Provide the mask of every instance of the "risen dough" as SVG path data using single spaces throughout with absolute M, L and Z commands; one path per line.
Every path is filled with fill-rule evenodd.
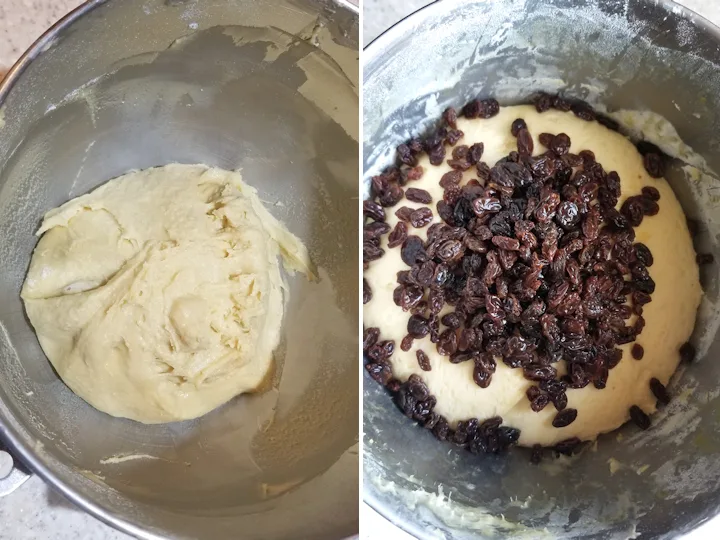
M 423 379 L 437 399 L 436 412 L 446 417 L 454 428 L 455 422 L 475 417 L 481 420 L 498 415 L 509 425 L 521 429 L 520 445 L 549 445 L 576 436 L 583 440 L 593 440 L 598 434 L 615 429 L 629 418 L 628 408 L 635 403 L 648 413 L 655 411 L 655 400 L 649 388 L 649 379 L 655 377 L 666 384 L 679 363 L 678 349 L 691 335 L 702 292 L 694 251 L 683 212 L 667 181 L 650 178 L 644 169 L 641 156 L 629 140 L 597 123 L 580 120 L 572 114 L 553 110 L 540 114 L 531 106 L 504 107 L 492 119 L 458 120 L 458 127 L 465 135 L 458 144 L 485 143 L 484 161 L 491 165 L 517 147 L 510 130 L 512 120 L 523 117 L 534 140 L 536 153 L 545 152 L 537 137 L 542 133 L 567 133 L 571 138 L 573 154 L 589 148 L 607 171 L 616 170 L 621 178 L 622 195 L 618 208 L 626 197 L 639 194 L 644 185 L 656 187 L 661 193 L 660 214 L 645 220 L 636 230 L 636 241 L 648 245 L 654 257 L 654 265 L 648 269 L 656 284 L 652 302 L 644 307 L 645 329 L 636 341 L 644 347 L 645 353 L 641 361 L 634 360 L 630 353 L 631 344 L 623 346 L 623 360 L 610 373 L 606 389 L 598 390 L 591 385 L 583 389 L 568 389 L 568 406 L 578 410 L 577 421 L 564 428 L 553 428 L 551 422 L 557 412 L 551 404 L 539 413 L 532 412 L 524 392 L 530 385 L 519 370 L 509 368 L 500 361 L 489 388 L 481 389 L 472 380 L 472 362 L 452 364 L 438 353 L 428 337 L 415 341 L 411 351 L 400 351 L 399 344 L 405 335 L 408 316 L 392 300 L 397 271 L 408 268 L 401 260 L 399 248 L 388 249 L 387 237 L 383 238 L 384 258 L 371 264 L 365 275 L 373 290 L 373 299 L 364 308 L 364 326 L 380 328 L 382 339 L 395 339 L 396 347 L 391 360 L 394 376 L 404 382 L 414 372 Z M 426 171 L 422 179 L 411 186 L 430 191 L 435 223 L 441 220 L 436 216 L 435 203 L 442 198 L 443 191 L 439 184 L 440 177 L 451 169 L 446 163 L 436 168 L 424 156 L 420 163 Z M 430 356 L 432 370 L 426 373 L 419 368 L 416 356 L 419 347 Z M 398 206 L 419 207 L 423 205 L 403 199 Z M 398 219 L 391 210 L 387 221 L 393 228 Z M 472 168 L 464 174 L 463 183 L 476 176 Z M 410 232 L 425 238 L 428 227 Z
M 304 246 L 264 209 L 253 189 L 242 183 L 240 174 L 201 166 L 169 165 L 123 176 L 48 213 L 37 235 L 43 235 L 36 247 L 22 292 L 26 310 L 46 354 L 62 378 L 74 392 L 102 412 L 150 424 L 196 418 L 241 393 L 256 390 L 270 373 L 274 349 L 278 345 L 283 309 L 283 285 L 277 256 L 281 253 L 292 268 L 308 272 L 308 257 Z

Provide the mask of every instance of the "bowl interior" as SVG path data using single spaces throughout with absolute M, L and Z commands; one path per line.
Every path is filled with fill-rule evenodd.
M 473 0 L 443 2 L 425 8 L 386 33 L 366 49 L 364 59 L 364 168 L 366 180 L 393 161 L 396 144 L 427 131 L 448 105 L 461 105 L 476 97 L 496 97 L 504 104 L 526 102 L 537 91 L 562 92 L 614 111 L 625 109 L 658 113 L 671 123 L 692 151 L 677 146 L 669 180 L 688 216 L 703 223 L 695 248 L 701 253 L 717 252 L 719 210 L 715 194 L 720 182 L 712 171 L 720 170 L 718 126 L 720 106 L 719 32 L 706 21 L 671 2 L 631 0 L 589 0 L 577 3 L 564 0 Z M 702 268 L 704 298 L 693 339 L 702 358 L 679 374 L 669 388 L 676 397 L 672 405 L 655 416 L 653 429 L 642 433 L 630 426 L 600 438 L 596 446 L 571 459 L 561 459 L 538 467 L 529 464 L 529 452 L 518 451 L 506 456 L 477 457 L 447 444 L 439 444 L 430 433 L 414 425 L 397 410 L 386 393 L 367 377 L 364 382 L 364 499 L 403 528 L 424 539 L 437 529 L 450 538 L 501 537 L 603 538 L 639 534 L 653 538 L 674 537 L 715 516 L 720 504 L 720 427 L 718 379 L 717 304 L 717 264 Z M 648 114 L 639 135 L 651 139 L 666 123 Z
M 104 1 L 50 39 L 0 95 L 4 120 L 0 135 L 0 359 L 0 418 L 22 453 L 76 499 L 115 523 L 126 522 L 133 532 L 152 531 L 178 537 L 234 537 L 240 528 L 247 538 L 342 537 L 357 532 L 357 259 L 358 14 L 340 1 L 285 0 L 212 2 Z M 151 427 L 99 413 L 76 396 L 61 382 L 45 357 L 24 314 L 19 292 L 36 240 L 34 234 L 45 212 L 125 172 L 174 162 L 206 164 L 241 171 L 245 181 L 256 188 L 272 213 L 305 242 L 320 273 L 319 283 L 310 283 L 302 276 L 292 277 L 274 390 L 257 396 L 241 396 L 198 420 Z M 258 426 L 272 417 L 273 421 L 261 431 Z

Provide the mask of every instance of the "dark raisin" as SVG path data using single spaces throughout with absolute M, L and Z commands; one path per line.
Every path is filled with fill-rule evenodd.
M 644 430 L 647 430 L 651 426 L 651 422 L 648 416 L 641 408 L 636 405 L 630 406 L 629 413 L 632 421 L 639 427 Z
M 390 227 L 387 223 L 383 222 L 372 222 L 367 224 L 363 228 L 363 239 L 368 240 L 378 238 L 384 234 L 388 233 L 390 231 Z
M 559 134 L 554 136 L 550 143 L 549 147 L 555 154 L 559 155 L 563 155 L 568 153 L 571 145 L 571 141 L 568 135 L 564 133 Z
M 410 222 L 414 228 L 421 228 L 426 226 L 432 221 L 433 217 L 432 211 L 426 207 L 422 207 L 412 212 L 410 218 Z
M 428 150 L 428 157 L 431 164 L 437 166 L 441 165 L 445 159 L 446 153 L 445 146 L 441 144 Z
M 539 444 L 535 444 L 532 448 L 530 460 L 531 463 L 536 465 L 542 462 L 543 454 L 543 447 Z
M 532 410 L 535 412 L 539 412 L 545 408 L 551 400 L 547 394 L 539 394 L 532 399 L 530 402 L 531 411 Z
M 415 209 L 405 206 L 404 206 L 395 211 L 396 217 L 402 221 L 406 222 L 410 222 L 410 216 Z
M 557 411 L 561 411 L 565 409 L 568 403 L 568 399 L 566 393 L 562 392 L 551 396 L 551 399 Z
M 640 360 L 643 358 L 644 354 L 644 348 L 640 345 L 636 343 L 632 346 L 631 350 L 631 354 L 635 360 Z
M 498 114 L 500 107 L 499 103 L 494 99 L 487 99 L 479 102 L 478 117 L 486 119 L 492 117 Z
M 582 119 L 586 121 L 592 121 L 596 119 L 595 113 L 591 107 L 587 103 L 579 101 L 573 104 L 571 108 L 573 112 L 577 117 Z
M 656 378 L 652 378 L 650 381 L 650 388 L 653 394 L 656 398 L 662 405 L 666 405 L 670 403 L 671 399 L 669 394 L 665 386 Z
M 541 133 L 538 138 L 540 143 L 547 148 L 550 149 L 551 146 L 555 136 L 553 134 L 547 133 Z
M 511 134 L 515 137 L 517 137 L 520 130 L 525 129 L 527 129 L 527 125 L 523 118 L 519 118 L 515 120 L 514 120 L 512 124 L 511 125 Z
M 417 160 L 415 156 L 410 148 L 407 144 L 402 144 L 397 147 L 397 153 L 399 161 L 404 164 L 411 166 L 415 166 L 417 164 Z
M 476 143 L 472 145 L 469 149 L 468 156 L 467 154 L 468 161 L 472 164 L 476 165 L 481 162 L 481 159 L 484 152 L 484 145 L 481 141 L 480 143 Z
M 492 238 L 492 243 L 498 247 L 504 250 L 513 251 L 517 251 L 520 247 L 520 243 L 517 239 L 499 235 Z
M 443 114 L 443 118 L 447 125 L 454 129 L 458 128 L 457 127 L 457 113 L 454 108 L 450 107 L 451 108 L 446 109 Z
M 408 334 L 415 338 L 419 339 L 429 334 L 430 330 L 428 322 L 425 318 L 419 315 L 412 315 L 408 321 L 407 328 Z
M 547 94 L 540 94 L 535 100 L 535 105 L 537 112 L 542 113 L 548 111 L 552 106 L 552 97 Z
M 418 180 L 423 177 L 424 171 L 423 166 L 416 166 L 405 170 L 405 176 L 407 181 L 411 181 Z
M 646 170 L 651 177 L 656 178 L 662 178 L 665 174 L 666 167 L 664 158 L 660 154 L 653 152 L 647 152 L 643 158 L 643 163 Z
M 534 381 L 540 381 L 554 379 L 557 375 L 557 370 L 551 366 L 544 366 L 536 364 L 531 364 L 523 368 L 523 373 L 526 379 Z
M 372 300 L 372 290 L 369 284 L 365 278 L 363 280 L 363 304 L 366 304 Z
M 694 361 L 696 355 L 696 351 L 694 346 L 688 342 L 687 342 L 681 346 L 679 351 L 680 355 L 681 361 L 688 363 Z
M 383 363 L 379 363 L 371 362 L 366 364 L 365 368 L 371 378 L 380 384 L 385 385 L 391 380 L 392 376 L 392 371 L 389 365 Z
M 437 344 L 437 350 L 440 355 L 446 356 L 450 356 L 457 351 L 457 335 L 455 330 L 449 329 L 443 332 L 439 337 L 439 340 Z
M 642 222 L 645 215 L 641 197 L 630 197 L 624 201 L 620 211 L 623 216 L 627 219 L 630 226 L 635 227 L 639 226 Z
M 455 312 L 444 315 L 441 319 L 441 322 L 446 326 L 450 328 L 456 329 L 460 327 L 462 323 L 459 316 Z
M 454 224 L 454 208 L 449 205 L 446 201 L 442 200 L 437 203 L 436 207 L 439 217 L 444 221 L 449 224 Z
M 375 345 L 379 337 L 380 332 L 378 328 L 374 327 L 370 327 L 363 330 L 363 351 L 367 351 L 371 346 Z
M 450 129 L 447 134 L 446 141 L 452 146 L 456 145 L 457 143 L 464 135 L 462 131 L 455 129 Z
M 420 368 L 424 371 L 431 371 L 431 367 L 430 360 L 426 353 L 419 349 L 416 351 L 416 355 Z
M 557 413 L 552 422 L 553 427 L 562 428 L 567 426 L 574 422 L 577 417 L 578 410 L 571 408 L 566 408 Z
M 527 156 L 531 156 L 533 152 L 534 146 L 532 137 L 527 129 L 525 128 L 519 130 L 517 134 L 517 145 L 519 154 Z
M 476 365 L 473 371 L 473 380 L 479 387 L 483 388 L 487 388 L 491 382 L 492 378 L 492 372 L 489 371 L 480 366 Z
M 408 236 L 408 229 L 406 223 L 399 221 L 393 230 L 388 237 L 388 248 L 394 248 L 403 244 Z
M 476 171 L 479 178 L 485 181 L 489 180 L 491 170 L 488 164 L 484 162 L 480 161 L 476 164 Z
M 379 195 L 378 200 L 382 207 L 390 207 L 394 206 L 403 198 L 404 194 L 403 189 L 397 184 L 390 184 L 384 192 Z
M 376 221 L 385 221 L 386 217 L 385 212 L 381 205 L 374 201 L 370 200 L 364 200 L 363 203 L 363 211 L 364 215 Z
M 414 337 L 410 335 L 406 335 L 401 341 L 401 345 L 400 346 L 401 350 L 407 352 L 411 349 L 414 339 Z
M 417 203 L 428 204 L 432 202 L 432 198 L 429 192 L 425 190 L 416 188 L 408 188 L 405 192 L 405 197 L 409 200 Z
M 571 102 L 565 99 L 558 95 L 552 98 L 552 106 L 556 109 L 565 112 L 571 111 L 572 106 Z
M 555 221 L 564 228 L 569 229 L 575 226 L 580 221 L 581 217 L 578 207 L 574 202 L 568 201 L 563 201 L 557 208 Z
M 569 456 L 573 454 L 577 450 L 581 447 L 582 441 L 576 437 L 574 437 L 558 442 L 552 449 L 561 454 Z
M 658 203 L 646 197 L 642 197 L 641 202 L 643 210 L 644 216 L 654 216 L 658 214 L 660 209 Z
M 388 359 L 393 354 L 394 350 L 394 341 L 386 340 L 387 341 L 378 342 L 373 345 L 369 347 L 367 353 L 368 357 L 376 362 L 382 362 Z
M 416 236 L 408 236 L 406 240 L 403 242 L 401 250 L 401 258 L 408 266 L 412 266 L 418 262 L 423 262 L 426 258 L 426 253 L 422 239 Z
M 648 247 L 644 244 L 640 243 L 636 243 L 634 246 L 634 250 L 636 258 L 644 265 L 648 267 L 652 266 L 654 261 L 652 254 Z
M 660 194 L 658 190 L 654 187 L 648 186 L 642 187 L 642 192 L 643 196 L 651 200 L 656 201 L 660 201 Z
M 461 182 L 462 178 L 462 172 L 455 170 L 443 174 L 439 183 L 442 188 L 447 189 L 453 186 L 457 186 Z
M 384 254 L 384 250 L 375 244 L 370 241 L 364 241 L 363 244 L 363 262 L 368 263 L 380 259 Z

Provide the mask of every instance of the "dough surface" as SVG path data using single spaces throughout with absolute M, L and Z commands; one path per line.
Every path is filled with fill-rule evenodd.
M 199 165 L 170 165 L 124 175 L 47 213 L 38 234 L 42 236 L 34 252 L 21 296 L 43 349 L 62 379 L 77 394 L 100 411 L 149 424 L 191 419 L 203 415 L 237 395 L 259 389 L 272 371 L 273 351 L 279 342 L 283 308 L 283 282 L 277 257 L 282 254 L 286 267 L 310 274 L 308 254 L 303 244 L 266 211 L 253 189 L 243 183 L 240 174 Z
M 596 123 L 580 120 L 572 114 L 553 110 L 540 114 L 531 106 L 502 107 L 498 115 L 489 119 L 458 119 L 458 128 L 465 134 L 458 144 L 484 143 L 483 161 L 491 166 L 518 146 L 509 129 L 513 120 L 523 117 L 534 140 L 535 155 L 546 151 L 537 138 L 543 132 L 555 134 L 563 132 L 570 136 L 572 154 L 589 148 L 607 171 L 617 171 L 621 179 L 621 196 L 617 209 L 628 196 L 639 195 L 643 186 L 654 186 L 661 194 L 659 215 L 646 218 L 636 230 L 636 241 L 648 245 L 654 257 L 654 263 L 648 270 L 657 285 L 651 303 L 644 306 L 645 329 L 636 341 L 645 351 L 642 361 L 634 360 L 630 352 L 632 343 L 621 346 L 624 358 L 610 373 L 606 389 L 598 390 L 591 385 L 581 389 L 567 389 L 568 406 L 579 410 L 576 421 L 564 428 L 554 428 L 551 423 L 557 412 L 551 404 L 538 413 L 532 411 L 524 392 L 532 383 L 524 378 L 521 370 L 508 368 L 501 360 L 488 388 L 482 390 L 472 379 L 472 361 L 454 365 L 445 357 L 439 355 L 428 337 L 415 341 L 409 352 L 403 352 L 399 346 L 407 331 L 408 315 L 392 302 L 397 272 L 408 268 L 400 257 L 400 248 L 387 248 L 387 234 L 381 241 L 386 254 L 363 273 L 373 289 L 373 298 L 364 308 L 364 327 L 379 327 L 382 339 L 394 340 L 396 345 L 391 360 L 394 377 L 404 382 L 413 372 L 421 377 L 437 400 L 435 411 L 448 419 L 453 428 L 457 421 L 475 418 L 481 420 L 500 415 L 505 424 L 521 430 L 520 445 L 540 444 L 548 446 L 571 437 L 592 441 L 598 434 L 614 430 L 628 420 L 630 406 L 639 405 L 648 415 L 656 410 L 656 401 L 649 388 L 649 380 L 654 377 L 666 385 L 679 364 L 679 348 L 691 335 L 702 293 L 694 250 L 682 208 L 667 181 L 649 178 L 637 149 L 627 138 Z M 425 168 L 424 177 L 408 185 L 431 192 L 434 222 L 441 222 L 434 205 L 444 195 L 438 180 L 451 169 L 446 163 L 433 167 L 424 155 L 419 163 Z M 417 208 L 424 205 L 405 200 L 385 213 L 392 228 L 398 220 L 393 211 L 402 206 Z M 426 373 L 418 367 L 416 349 L 421 349 L 429 356 L 432 370 Z M 417 230 L 409 226 L 409 232 L 425 239 L 428 226 Z M 464 173 L 463 184 L 478 175 L 472 169 Z

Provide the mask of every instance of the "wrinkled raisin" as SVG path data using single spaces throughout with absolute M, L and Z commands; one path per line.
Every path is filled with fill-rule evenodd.
M 423 240 L 416 236 L 408 236 L 402 245 L 401 252 L 401 258 L 408 266 L 412 266 L 418 262 L 424 262 L 426 255 Z
M 405 192 L 405 197 L 410 201 L 424 204 L 428 204 L 432 202 L 432 198 L 429 192 L 423 189 L 413 188 L 408 188 Z
M 376 221 L 385 221 L 386 217 L 385 212 L 381 205 L 374 201 L 370 200 L 364 200 L 363 203 L 363 211 L 364 215 Z
M 380 333 L 378 328 L 374 327 L 365 328 L 363 332 L 363 351 L 367 351 L 371 346 L 375 345 L 379 337 Z
M 658 190 L 654 187 L 648 186 L 642 187 L 642 192 L 643 196 L 651 200 L 656 201 L 660 201 L 660 194 Z
M 531 156 L 533 152 L 534 146 L 532 137 L 527 129 L 523 128 L 524 129 L 520 129 L 517 135 L 517 145 L 519 154 L 527 156 Z
M 372 296 L 373 296 L 371 287 L 370 286 L 366 279 L 364 277 L 363 282 L 363 304 L 366 304 L 372 300 Z
M 408 321 L 407 328 L 408 334 L 415 338 L 419 339 L 424 337 L 429 334 L 430 330 L 428 322 L 425 318 L 419 315 L 412 315 Z
M 644 348 L 639 344 L 635 343 L 631 349 L 631 353 L 634 359 L 636 360 L 640 360 L 643 358 L 644 354 Z
M 679 351 L 681 360 L 686 363 L 690 363 L 690 362 L 694 361 L 696 355 L 696 351 L 694 346 L 688 342 L 687 342 L 681 346 Z
M 630 406 L 629 413 L 632 421 L 639 427 L 644 430 L 648 430 L 651 425 L 650 419 L 646 413 L 637 405 Z
M 454 129 L 457 128 L 457 112 L 453 107 L 449 107 L 449 108 L 445 110 L 443 114 L 443 118 L 447 125 Z
M 650 388 L 653 394 L 656 398 L 662 405 L 666 405 L 670 403 L 671 399 L 669 394 L 665 386 L 656 378 L 652 378 L 650 381 Z
M 572 408 L 566 408 L 557 413 L 552 422 L 553 427 L 562 428 L 567 426 L 574 422 L 577 417 L 578 411 Z
M 643 156 L 643 163 L 646 170 L 651 177 L 656 178 L 662 178 L 665 174 L 665 160 L 661 155 L 653 152 L 649 152 Z
M 645 244 L 639 243 L 634 244 L 634 250 L 636 258 L 643 264 L 647 267 L 653 266 L 654 259 L 650 250 Z
M 407 226 L 403 221 L 398 222 L 393 230 L 388 237 L 388 248 L 394 248 L 403 244 L 408 236 L 408 230 Z
M 426 226 L 432 221 L 433 217 L 432 211 L 426 207 L 422 207 L 412 212 L 410 216 L 410 222 L 414 228 L 421 228 Z
M 424 371 L 431 371 L 431 365 L 430 360 L 426 353 L 420 349 L 416 350 L 416 355 L 420 368 Z
M 540 94 L 535 100 L 535 106 L 538 113 L 543 113 L 552 108 L 552 97 L 547 94 Z

